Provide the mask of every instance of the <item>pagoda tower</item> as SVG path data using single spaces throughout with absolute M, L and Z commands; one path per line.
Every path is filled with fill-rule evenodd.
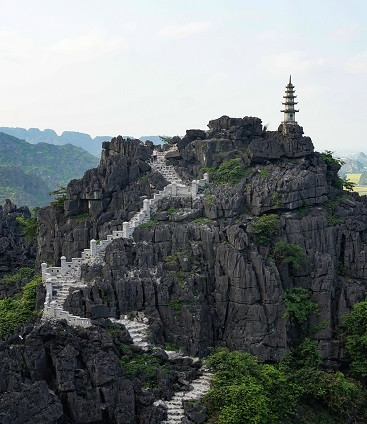
M 280 111 L 284 113 L 284 119 L 282 123 L 283 125 L 283 132 L 287 132 L 287 125 L 293 125 L 297 124 L 295 117 L 296 112 L 300 112 L 294 108 L 296 104 L 295 99 L 297 97 L 294 93 L 294 86 L 291 81 L 291 76 L 290 76 L 288 85 L 286 86 L 285 95 L 283 96 L 284 100 L 282 103 L 285 109 Z

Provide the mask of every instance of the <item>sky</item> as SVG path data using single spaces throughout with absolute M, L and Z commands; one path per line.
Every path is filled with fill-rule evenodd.
M 303 126 L 305 134 L 311 137 L 317 150 L 348 151 L 367 150 L 365 133 L 367 80 L 367 3 L 363 0 L 295 0 L 291 1 L 203 0 L 11 0 L 0 0 L 0 126 L 51 128 L 60 133 L 65 130 L 85 132 L 93 135 L 183 135 L 186 129 L 195 128 L 205 129 L 209 120 L 225 115 L 233 117 L 257 116 L 274 131 L 282 120 L 281 105 L 284 88 L 291 73 L 299 104 L 298 123 Z

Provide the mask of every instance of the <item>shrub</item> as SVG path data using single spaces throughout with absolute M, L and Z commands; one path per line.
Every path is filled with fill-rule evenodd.
M 284 264 L 288 264 L 292 266 L 292 267 L 296 269 L 300 268 L 303 263 L 305 262 L 306 256 L 304 249 L 300 245 L 284 242 L 278 242 L 275 246 L 273 251 L 273 255 L 275 259 L 276 259 Z
M 343 424 L 347 422 L 366 422 L 365 417 L 361 411 L 366 397 L 366 392 L 361 385 L 340 372 L 326 371 L 320 371 L 321 358 L 316 343 L 306 338 L 297 348 L 293 349 L 289 355 L 277 365 L 259 364 L 251 355 L 241 352 L 230 352 L 224 348 L 215 352 L 209 356 L 207 361 L 210 368 L 215 371 L 211 388 L 206 398 L 209 414 L 209 422 L 238 424 L 249 423 L 266 424 L 305 423 L 324 423 Z
M 34 269 L 27 267 L 23 267 L 18 270 L 15 274 L 11 275 L 7 275 L 3 277 L 0 281 L 1 284 L 5 284 L 8 285 L 13 284 L 19 281 L 25 280 L 29 280 L 33 277 L 34 273 Z
M 166 369 L 160 362 L 158 358 L 144 353 L 133 352 L 129 349 L 129 345 L 124 348 L 123 346 L 120 350 L 124 351 L 125 354 L 120 359 L 127 377 L 128 376 L 131 378 L 139 378 L 144 380 L 147 387 L 153 388 L 157 383 L 156 379 L 157 369 Z
M 289 317 L 289 318 L 293 323 L 301 325 L 306 323 L 310 317 L 311 313 L 318 313 L 318 305 L 310 299 L 310 295 L 307 289 L 300 287 L 293 287 L 285 291 L 285 303 L 286 311 L 285 316 Z
M 205 206 L 206 205 L 215 205 L 216 203 L 216 197 L 214 195 L 210 194 L 205 194 L 204 199 Z
M 345 345 L 347 353 L 350 355 L 351 361 L 351 370 L 355 373 L 363 377 L 367 377 L 367 299 L 355 304 L 350 314 L 344 316 L 343 320 L 346 330 L 345 334 L 346 336 L 346 341 Z
M 63 207 L 65 202 L 67 199 L 67 191 L 66 187 L 62 186 L 60 188 L 51 192 L 50 195 L 54 196 L 54 201 L 52 202 L 51 203 L 52 206 L 59 207 Z
M 14 329 L 19 325 L 25 323 L 36 316 L 38 312 L 36 309 L 36 302 L 37 288 L 42 280 L 40 276 L 36 276 L 22 288 L 22 293 L 13 297 L 0 300 L 0 338 L 2 338 L 13 333 Z
M 280 423 L 286 418 L 293 416 L 299 395 L 296 389 L 286 386 L 287 377 L 283 372 L 270 365 L 260 365 L 251 355 L 241 352 L 230 352 L 225 349 L 221 349 L 208 357 L 208 364 L 215 372 L 211 389 L 207 396 L 210 415 L 216 416 L 215 422 L 236 424 L 249 423 L 257 423 L 261 424 Z
M 254 237 L 256 242 L 262 245 L 269 243 L 271 237 L 278 233 L 279 225 L 279 219 L 278 215 L 274 214 L 266 214 L 268 215 L 263 215 L 256 219 L 251 225 L 250 232 Z
M 155 219 L 152 219 L 139 225 L 139 228 L 144 229 L 150 229 L 154 228 L 159 225 L 159 221 Z
M 334 152 L 327 150 L 322 153 L 321 152 L 321 156 L 324 160 L 327 166 L 340 166 L 344 164 L 345 162 L 340 159 L 335 158 L 332 156 Z
M 17 216 L 16 221 L 19 225 L 22 233 L 25 237 L 28 242 L 34 241 L 36 239 L 37 235 L 38 225 L 38 221 L 37 217 L 27 218 L 22 217 L 18 217 Z
M 183 305 L 181 301 L 177 300 L 170 300 L 168 303 L 169 307 L 175 312 L 177 313 L 181 312 L 181 310 Z
M 258 170 L 260 177 L 261 177 L 265 179 L 269 177 L 270 173 L 269 175 L 269 170 L 267 169 L 260 169 Z
M 241 158 L 236 158 L 224 161 L 217 169 L 211 168 L 204 168 L 204 171 L 208 172 L 210 176 L 211 182 L 218 184 L 228 184 L 232 185 L 237 183 L 243 179 L 246 175 L 244 165 Z
M 171 215 L 175 214 L 177 211 L 177 209 L 173 207 L 170 207 L 167 211 L 168 214 Z
M 84 222 L 90 220 L 92 217 L 90 213 L 82 213 L 80 214 L 79 214 L 73 217 L 75 219 L 79 222 Z

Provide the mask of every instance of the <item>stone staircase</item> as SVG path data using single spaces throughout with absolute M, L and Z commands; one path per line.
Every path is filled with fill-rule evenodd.
M 46 300 L 45 300 L 42 320 L 51 320 L 66 319 L 69 325 L 83 327 L 88 327 L 92 325 L 90 319 L 72 315 L 64 309 L 64 302 L 72 289 L 79 289 L 86 286 L 81 279 L 81 268 L 82 264 L 90 265 L 104 261 L 104 252 L 107 246 L 114 240 L 120 238 L 131 238 L 136 227 L 149 220 L 152 213 L 156 210 L 158 201 L 166 197 L 190 197 L 194 200 L 201 196 L 198 190 L 209 182 L 207 173 L 202 180 L 193 180 L 190 185 L 185 185 L 172 166 L 167 165 L 165 159 L 166 152 L 158 152 L 157 160 L 150 166 L 159 172 L 170 183 L 150 199 L 144 199 L 142 209 L 133 216 L 130 221 L 123 223 L 122 230 L 117 230 L 99 242 L 91 239 L 89 248 L 83 250 L 80 258 L 73 258 L 69 263 L 64 256 L 61 256 L 61 267 L 48 267 L 46 263 L 42 263 L 42 279 L 46 289 Z M 170 401 L 156 401 L 156 405 L 161 404 L 167 408 L 167 419 L 163 423 L 168 424 L 181 422 L 184 416 L 183 401 L 200 399 L 210 388 L 211 373 L 202 368 L 202 375 L 190 383 L 190 390 L 177 391 Z M 126 316 L 119 319 L 110 318 L 111 322 L 123 324 L 129 333 L 135 345 L 146 351 L 151 348 L 148 337 L 148 326 L 146 318 L 139 312 L 136 319 L 130 319 Z M 170 356 L 171 354 L 183 356 L 176 352 L 166 352 Z M 195 361 L 199 358 L 191 358 Z
M 146 323 L 135 320 L 128 319 L 126 315 L 124 318 L 117 319 L 111 318 L 110 319 L 111 322 L 120 324 L 124 325 L 127 330 L 132 338 L 134 344 L 138 346 L 145 351 L 149 350 L 150 344 L 148 338 L 148 329 L 149 327 Z
M 156 401 L 155 404 L 156 406 L 161 405 L 166 407 L 167 411 L 167 419 L 161 422 L 161 424 L 180 424 L 184 417 L 184 410 L 183 403 L 186 401 L 196 401 L 201 399 L 210 389 L 210 383 L 212 378 L 212 374 L 207 370 L 203 367 L 201 376 L 191 382 L 189 391 L 179 391 L 175 393 L 171 400 L 167 401 Z
M 167 419 L 161 422 L 161 424 L 181 424 L 184 417 L 184 401 L 196 401 L 201 399 L 210 389 L 210 383 L 213 375 L 204 367 L 200 368 L 201 375 L 190 383 L 189 390 L 180 390 L 175 393 L 171 399 L 167 401 L 161 400 L 154 402 L 154 406 L 164 406 L 167 411 Z M 145 351 L 155 347 L 150 344 L 148 336 L 149 325 L 145 322 L 149 321 L 140 313 L 138 313 L 138 317 L 133 320 L 127 318 L 127 315 L 122 319 L 116 319 L 110 318 L 110 321 L 116 323 L 123 324 L 129 333 L 134 343 Z M 172 351 L 166 351 L 169 359 L 188 358 L 193 359 L 193 362 L 199 361 L 200 358 L 188 357 L 178 352 Z
M 163 198 L 168 197 L 191 197 L 193 200 L 200 196 L 199 189 L 207 184 L 209 175 L 205 174 L 203 179 L 199 180 L 193 180 L 190 185 L 184 185 L 173 167 L 166 164 L 165 157 L 166 152 L 158 152 L 157 160 L 150 166 L 161 173 L 169 183 L 164 189 L 155 194 L 153 198 L 143 200 L 143 207 L 128 222 L 124 222 L 122 226 L 122 230 L 116 230 L 110 235 L 108 235 L 106 240 L 101 240 L 98 244 L 96 240 L 90 240 L 90 249 L 84 249 L 80 258 L 72 258 L 71 262 L 67 262 L 64 256 L 61 257 L 61 267 L 49 267 L 44 262 L 42 265 L 42 277 L 46 290 L 46 300 L 44 305 L 43 320 L 48 319 L 65 319 L 72 325 L 80 325 L 84 327 L 90 326 L 92 322 L 87 318 L 83 318 L 75 316 L 64 310 L 64 302 L 69 293 L 70 289 L 78 289 L 84 287 L 81 277 L 81 268 L 82 264 L 104 263 L 104 252 L 106 248 L 114 239 L 121 238 L 131 238 L 134 231 L 139 225 L 150 220 L 151 214 L 156 210 L 158 201 Z
M 155 170 L 161 173 L 164 178 L 171 183 L 183 184 L 182 180 L 181 179 L 176 172 L 173 166 L 168 165 L 166 164 L 165 155 L 168 152 L 158 152 L 157 154 L 157 158 L 153 163 L 152 161 L 151 167 Z

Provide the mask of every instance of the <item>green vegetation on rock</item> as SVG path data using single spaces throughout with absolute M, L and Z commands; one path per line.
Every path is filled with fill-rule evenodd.
M 5 275 L 4 277 L 0 279 L 0 284 L 3 284 L 8 285 L 16 283 L 23 280 L 28 280 L 33 277 L 34 273 L 34 269 L 27 267 L 23 267 L 18 270 L 15 274 L 9 275 Z
M 133 352 L 133 351 L 129 345 L 123 345 L 119 347 L 124 354 L 120 359 L 123 366 L 125 372 L 128 377 L 133 378 L 137 378 L 141 379 L 145 382 L 145 386 L 152 388 L 157 385 L 157 380 L 156 378 L 158 369 L 165 370 L 165 366 L 162 364 L 158 358 L 150 354 L 137 352 Z
M 293 349 L 287 357 L 276 365 L 262 364 L 258 363 L 255 358 L 246 353 L 235 351 L 231 352 L 225 349 L 218 350 L 208 357 L 208 365 L 215 373 L 211 389 L 206 398 L 206 403 L 210 414 L 209 423 L 222 424 L 289 424 L 293 423 L 306 424 L 344 424 L 348 422 L 362 423 L 365 418 L 364 404 L 366 397 L 366 392 L 361 384 L 340 372 L 319 370 L 321 360 L 316 343 L 309 339 L 305 339 L 300 345 Z
M 16 220 L 20 226 L 22 234 L 25 236 L 26 240 L 30 242 L 31 241 L 35 240 L 37 236 L 38 222 L 37 217 L 30 218 L 18 217 L 17 216 Z
M 351 359 L 351 370 L 358 375 L 363 377 L 367 377 L 367 298 L 366 300 L 355 304 L 351 313 L 343 317 L 344 324 L 346 328 L 346 350 Z
M 279 219 L 278 215 L 274 214 L 266 214 L 259 217 L 252 223 L 249 231 L 253 236 L 256 242 L 261 245 L 265 245 L 269 243 L 271 238 L 272 237 L 277 234 L 279 227 Z
M 218 168 L 204 168 L 204 171 L 208 172 L 210 176 L 210 181 L 215 184 L 228 184 L 232 185 L 237 183 L 241 181 L 246 175 L 244 165 L 241 158 L 236 158 L 224 161 Z
M 285 301 L 286 312 L 285 316 L 289 317 L 293 323 L 302 325 L 306 323 L 310 317 L 311 313 L 317 313 L 318 309 L 317 303 L 313 302 L 310 297 L 309 291 L 302 287 L 293 287 L 285 291 Z
M 273 252 L 273 257 L 280 262 L 284 264 L 288 264 L 295 269 L 300 268 L 304 263 L 306 259 L 306 255 L 304 249 L 300 245 L 291 243 L 283 242 L 279 242 L 275 244 Z
M 0 300 L 0 338 L 3 338 L 8 335 L 12 334 L 14 330 L 17 326 L 25 323 L 38 315 L 39 312 L 36 308 L 36 302 L 37 288 L 41 281 L 42 280 L 40 276 L 36 276 L 22 287 L 22 292 L 12 297 L 5 298 Z M 16 274 L 10 277 L 11 282 L 15 282 L 17 278 L 23 278 L 26 272 L 31 275 L 25 268 L 18 275 Z

